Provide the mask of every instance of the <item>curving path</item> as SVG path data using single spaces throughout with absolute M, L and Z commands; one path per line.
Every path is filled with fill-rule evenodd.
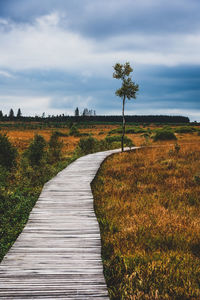
M 109 299 L 107 289 L 104 278 L 101 257 L 101 245 L 99 228 L 93 208 L 93 196 L 91 191 L 90 184 L 102 162 L 106 157 L 113 153 L 120 152 L 120 150 L 113 150 L 88 155 L 80 158 L 71 164 L 45 185 L 37 202 L 30 215 L 29 220 L 24 229 L 0 265 L 0 298 L 7 299 L 79 299 L 81 300 L 99 298 L 97 299 Z

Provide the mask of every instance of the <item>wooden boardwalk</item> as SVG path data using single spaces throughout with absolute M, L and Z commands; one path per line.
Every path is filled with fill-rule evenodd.
M 71 164 L 45 185 L 37 202 L 30 215 L 29 220 L 24 229 L 0 265 L 0 298 L 5 299 L 78 299 L 82 300 L 98 298 L 99 299 L 109 299 L 107 289 L 104 278 L 101 257 L 101 245 L 99 228 L 93 208 L 93 196 L 91 191 L 90 184 L 103 160 L 109 155 L 120 150 L 113 150 L 88 155 L 80 158 Z

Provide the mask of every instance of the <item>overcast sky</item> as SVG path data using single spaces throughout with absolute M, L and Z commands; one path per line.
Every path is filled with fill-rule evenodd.
M 133 81 L 139 84 L 140 89 L 136 100 L 127 101 L 126 108 L 126 114 L 164 114 L 189 116 L 191 120 L 200 121 L 200 0 L 175 0 L 171 1 L 161 0 L 0 0 L 0 108 L 5 115 L 12 107 L 15 111 L 20 107 L 23 115 L 47 114 L 73 114 L 77 105 L 82 111 L 84 107 L 96 110 L 97 114 L 121 114 L 121 99 L 115 96 L 115 90 L 120 87 L 120 82 L 112 78 L 113 66 L 116 62 L 124 63 L 129 61 L 134 70 L 133 75 Z

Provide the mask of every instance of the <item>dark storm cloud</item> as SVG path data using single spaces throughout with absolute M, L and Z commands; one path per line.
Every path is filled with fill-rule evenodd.
M 89 36 L 96 37 L 102 37 L 131 32 L 162 33 L 174 32 L 175 33 L 189 33 L 199 29 L 200 23 L 199 13 L 200 7 L 199 1 L 195 0 L 174 0 L 172 4 L 164 0 L 138 0 L 134 1 L 130 0 L 101 0 L 75 0 L 71 1 L 61 0 L 12 0 L 1 0 L 0 5 L 0 16 L 13 19 L 20 22 L 30 22 L 36 17 L 56 11 L 63 13 L 65 16 L 67 25 L 70 29 L 75 30 Z
M 5 78 L 1 80 L 0 89 L 4 95 L 9 88 L 10 94 L 11 95 L 20 97 L 22 93 L 27 96 L 41 97 L 48 96 L 51 100 L 47 108 L 53 111 L 58 109 L 69 114 L 73 111 L 75 106 L 79 106 L 81 110 L 85 107 L 93 108 L 101 114 L 121 113 L 121 99 L 115 96 L 115 90 L 120 86 L 120 82 L 114 79 L 102 78 L 99 81 L 95 76 L 86 81 L 82 80 L 81 76 L 63 72 L 40 71 L 27 71 L 12 75 L 13 79 Z M 147 67 L 144 72 L 137 72 L 134 79 L 141 86 L 136 100 L 132 101 L 127 101 L 126 108 L 126 113 L 154 114 L 162 112 L 164 114 L 176 110 L 187 116 L 191 110 L 200 110 L 200 67 L 186 66 L 181 67 Z
M 200 66 L 192 66 L 160 67 L 152 67 L 148 66 L 145 70 L 145 72 L 139 73 L 137 76 L 138 82 L 140 82 L 141 92 L 144 98 L 148 98 L 148 94 L 152 96 L 155 102 L 166 103 L 171 103 L 169 104 L 178 107 L 184 103 L 189 107 L 191 106 L 200 109 Z

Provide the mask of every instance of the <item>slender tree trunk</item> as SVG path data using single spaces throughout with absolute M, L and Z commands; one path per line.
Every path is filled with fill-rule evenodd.
M 124 115 L 125 101 L 125 97 L 124 95 L 123 102 L 122 113 L 123 123 L 122 130 L 122 134 L 121 147 L 123 153 L 124 150 L 124 142 L 125 128 L 125 119 Z

